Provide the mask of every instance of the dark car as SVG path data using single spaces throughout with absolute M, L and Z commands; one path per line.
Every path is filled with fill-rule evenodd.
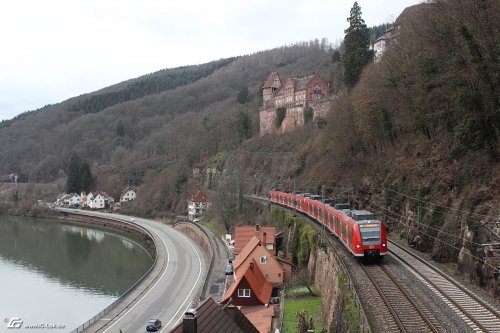
M 232 275 L 233 273 L 233 266 L 229 264 L 226 267 L 226 275 Z
M 231 263 L 234 261 L 235 257 L 235 255 L 233 254 L 229 254 L 228 258 L 228 262 Z
M 157 331 L 159 330 L 162 324 L 160 320 L 158 319 L 150 319 L 147 323 L 146 329 L 148 332 L 152 332 Z

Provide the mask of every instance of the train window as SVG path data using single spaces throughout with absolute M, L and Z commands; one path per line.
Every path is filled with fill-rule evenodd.
M 380 237 L 381 229 L 380 224 L 376 224 L 370 223 L 372 224 L 359 224 L 359 227 L 361 236 L 361 240 L 362 244 L 367 245 L 375 245 L 379 243 L 380 243 Z
M 352 233 L 353 235 L 352 229 L 350 226 L 347 231 L 347 237 L 348 243 L 351 243 L 352 241 Z

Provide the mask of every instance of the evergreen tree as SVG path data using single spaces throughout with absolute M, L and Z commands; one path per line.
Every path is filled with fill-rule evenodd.
M 248 89 L 248 87 L 245 87 L 241 89 L 237 97 L 237 102 L 240 104 L 245 104 L 250 101 L 250 93 Z
M 89 164 L 85 162 L 86 163 L 83 163 L 81 167 L 79 176 L 80 178 L 80 190 L 83 191 L 89 192 L 91 190 L 93 183 L 93 177 L 90 168 Z
M 357 2 L 354 2 L 350 12 L 350 16 L 347 20 L 351 25 L 344 31 L 346 35 L 344 41 L 345 50 L 342 58 L 344 66 L 344 74 L 343 79 L 346 86 L 350 88 L 355 86 L 358 81 L 363 69 L 374 57 L 374 51 L 370 49 L 370 35 L 369 30 L 361 16 L 361 9 Z
M 79 193 L 82 191 L 91 191 L 93 184 L 93 176 L 91 172 L 89 164 L 87 162 L 83 162 L 77 153 L 74 153 L 70 161 L 68 170 L 68 174 L 66 190 L 67 193 Z
M 66 190 L 67 193 L 80 193 L 81 185 L 80 174 L 82 162 L 78 154 L 74 153 L 70 161 L 68 170 L 68 174 Z

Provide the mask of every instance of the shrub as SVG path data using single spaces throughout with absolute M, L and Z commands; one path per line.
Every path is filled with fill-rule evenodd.
M 276 128 L 279 128 L 281 125 L 286 116 L 286 107 L 280 107 L 276 109 L 277 116 L 276 119 Z

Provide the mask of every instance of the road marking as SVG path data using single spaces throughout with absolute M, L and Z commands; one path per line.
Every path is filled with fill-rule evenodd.
M 150 230 L 148 231 L 153 232 L 161 240 L 165 247 L 167 254 L 167 264 L 163 273 L 161 276 L 153 286 L 138 300 L 137 301 L 128 311 L 121 315 L 119 319 L 118 319 L 105 330 L 102 332 L 106 332 L 109 330 L 117 323 L 122 319 L 140 303 L 156 286 L 163 278 L 167 271 L 169 263 L 169 254 L 167 246 L 163 239 L 154 231 Z
M 196 247 L 193 245 L 190 239 L 180 232 L 179 233 L 180 235 L 186 239 L 191 246 L 195 252 L 198 258 L 200 270 L 197 278 L 190 292 L 179 309 L 170 320 L 159 333 L 163 332 L 172 321 L 175 318 L 186 302 L 191 296 L 191 295 L 199 280 L 201 275 L 202 269 L 201 270 L 202 265 L 201 258 Z M 179 318 L 175 324 L 176 325 L 182 318 L 183 317 Z M 188 309 L 189 305 L 184 309 L 184 312 Z

